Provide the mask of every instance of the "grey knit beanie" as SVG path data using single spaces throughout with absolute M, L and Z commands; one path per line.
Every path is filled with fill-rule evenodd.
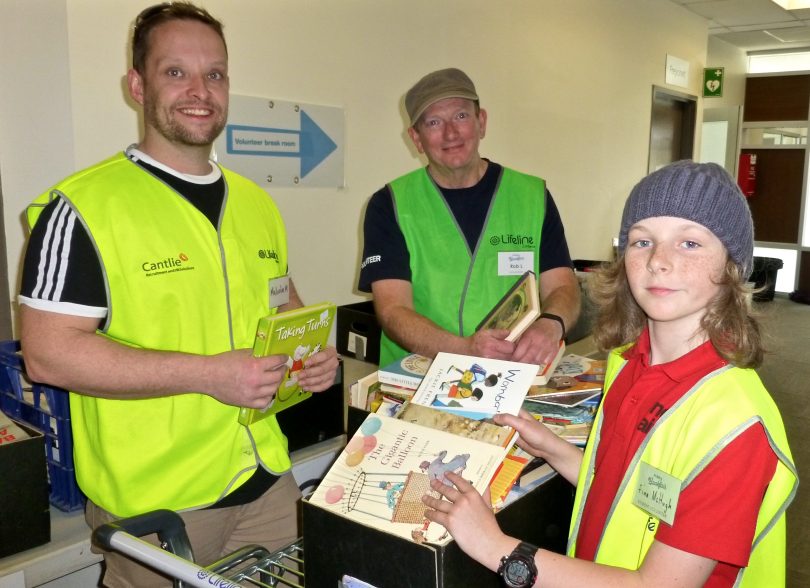
M 668 165 L 642 179 L 632 190 L 626 202 L 623 213 L 618 248 L 620 254 L 624 252 L 627 245 L 628 230 L 636 223 L 650 217 L 669 216 L 687 219 L 705 226 L 724 244 L 731 258 L 740 268 L 744 280 L 750 275 L 753 267 L 753 223 L 748 205 L 736 183 L 722 167 L 713 163 L 698 164 L 690 160 L 683 160 Z

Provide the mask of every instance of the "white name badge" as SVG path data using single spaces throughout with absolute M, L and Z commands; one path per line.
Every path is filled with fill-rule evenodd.
M 520 251 L 516 252 L 498 252 L 498 276 L 521 275 L 526 272 L 534 269 L 534 252 L 528 251 Z
M 664 472 L 646 463 L 641 462 L 638 483 L 632 503 L 649 514 L 672 526 L 674 519 L 682 483 L 679 479 Z
M 276 308 L 289 302 L 289 275 L 268 280 L 269 298 L 269 308 Z

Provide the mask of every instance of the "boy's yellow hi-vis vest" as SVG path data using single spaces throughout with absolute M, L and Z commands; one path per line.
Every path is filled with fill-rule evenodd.
M 539 257 L 540 239 L 545 213 L 545 184 L 542 179 L 503 168 L 477 246 L 471 251 L 440 190 L 423 167 L 397 179 L 390 184 L 398 222 L 409 250 L 414 309 L 447 331 L 463 336 L 471 336 L 480 322 L 523 272 L 509 274 L 503 264 L 510 264 L 510 255 L 531 254 L 533 258 L 532 271 L 539 276 L 540 261 Z M 381 340 L 380 365 L 384 366 L 403 357 L 408 353 L 383 333 Z
M 270 312 L 268 280 L 287 273 L 286 235 L 279 212 L 269 196 L 254 183 L 223 169 L 227 189 L 218 231 L 202 213 L 171 188 L 123 155 L 119 154 L 61 182 L 34 202 L 27 212 L 32 227 L 44 206 L 56 196 L 64 197 L 86 227 L 100 258 L 109 302 L 109 315 L 99 333 L 128 346 L 210 355 L 241 348 L 251 348 L 259 317 Z M 76 475 L 80 486 L 89 499 L 118 516 L 128 516 L 158 508 L 182 510 L 208 506 L 246 482 L 260 462 L 271 472 L 282 473 L 290 468 L 286 439 L 273 416 L 247 428 L 237 422 L 239 408 L 221 403 L 208 395 L 191 393 L 141 400 L 112 400 L 70 393 Z
M 738 368 L 727 365 L 705 376 L 658 420 L 637 452 L 621 484 L 597 549 L 596 562 L 634 570 L 640 567 L 654 539 L 660 521 L 633 504 L 634 492 L 638 485 L 640 464 L 644 462 L 681 480 L 683 489 L 734 439 L 751 426 L 762 423 L 771 446 L 778 459 L 776 472 L 768 487 L 759 512 L 748 567 L 742 568 L 734 586 L 767 587 L 785 586 L 785 511 L 796 494 L 798 478 L 779 411 L 754 370 Z M 578 481 L 567 554 L 574 557 L 581 516 L 592 479 L 602 423 L 602 410 L 600 406 L 586 447 Z M 621 355 L 628 347 L 612 350 L 609 356 L 605 384 L 606 394 L 625 362 Z M 718 521 L 718 532 L 722 532 L 722 521 Z

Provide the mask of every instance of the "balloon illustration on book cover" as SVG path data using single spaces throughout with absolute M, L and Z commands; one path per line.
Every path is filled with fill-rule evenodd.
M 330 505 L 337 505 L 343 513 L 355 511 L 374 517 L 397 523 L 407 523 L 417 525 L 410 533 L 416 542 L 423 542 L 430 523 L 424 516 L 425 507 L 421 499 L 424 494 L 430 493 L 438 498 L 438 494 L 430 488 L 430 481 L 435 478 L 444 481 L 444 473 L 450 470 L 460 475 L 466 467 L 470 454 L 458 454 L 447 460 L 448 451 L 443 450 L 425 457 L 431 459 L 422 459 L 418 470 L 373 472 L 360 467 L 366 457 L 380 446 L 378 434 L 382 425 L 380 418 L 372 415 L 364 421 L 357 434 L 349 441 L 339 459 L 345 467 L 339 473 L 333 468 L 328 479 L 324 480 L 326 488 L 323 500 Z

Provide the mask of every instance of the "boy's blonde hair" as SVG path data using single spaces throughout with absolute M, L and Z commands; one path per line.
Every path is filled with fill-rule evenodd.
M 625 255 L 628 244 L 628 233 L 634 224 L 646 218 L 668 216 L 687 219 L 700 224 L 710 230 L 725 246 L 726 264 L 718 282 L 719 292 L 709 304 L 700 325 L 720 355 L 735 366 L 750 368 L 760 366 L 764 353 L 762 334 L 750 303 L 752 290 L 744 286 L 753 266 L 753 223 L 747 202 L 733 179 L 722 167 L 712 163 L 706 164 L 683 160 L 668 165 L 645 177 L 634 187 L 625 203 L 620 230 L 617 260 L 599 270 L 591 281 L 589 293 L 597 308 L 594 338 L 600 349 L 607 350 L 636 341 L 647 322 L 647 316 L 631 293 L 625 269 Z
M 763 338 L 757 318 L 751 307 L 751 289 L 745 286 L 742 279 L 740 266 L 731 258 L 727 258 L 723 272 L 718 282 L 720 289 L 701 321 L 701 327 L 705 332 L 720 356 L 738 367 L 755 368 L 761 365 L 764 354 Z M 593 337 L 600 349 L 605 351 L 636 341 L 646 324 L 647 316 L 632 295 L 627 279 L 623 253 L 616 261 L 606 265 L 592 274 L 587 293 L 595 304 L 597 310 Z

